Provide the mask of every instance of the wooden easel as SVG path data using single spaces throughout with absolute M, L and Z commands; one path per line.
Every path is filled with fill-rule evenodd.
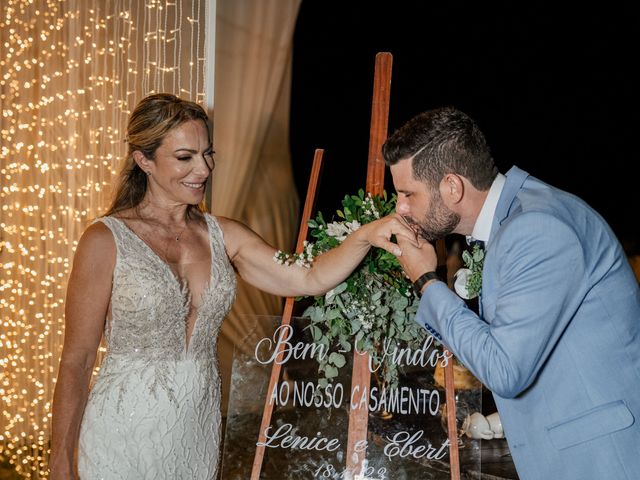
M 366 190 L 373 195 L 382 195 L 384 188 L 385 163 L 382 158 L 381 148 L 387 136 L 392 64 L 392 55 L 386 51 L 376 54 L 369 150 L 367 170 Z M 347 448 L 347 469 L 354 477 L 362 470 L 362 463 L 366 457 L 366 450 L 358 447 L 366 444 L 368 425 L 368 407 L 360 407 L 350 410 L 349 417 Z M 453 371 L 453 364 L 451 360 L 445 368 L 445 382 L 450 460 L 451 480 L 460 480 L 459 453 L 458 449 Z M 323 154 L 323 150 L 316 150 L 310 181 L 301 222 L 296 251 L 301 253 L 308 229 L 307 225 L 312 213 Z M 369 389 L 371 377 L 368 353 L 354 353 L 352 376 L 352 390 L 357 387 L 362 391 Z M 259 443 L 263 443 L 266 439 L 265 433 L 271 422 L 273 407 L 267 394 L 259 436 Z M 264 446 L 258 446 L 254 458 L 251 480 L 259 480 L 264 454 Z M 280 361 L 283 353 L 279 351 L 273 367 L 267 392 L 271 392 L 278 382 L 281 371 Z M 283 325 L 288 325 L 291 320 L 294 299 L 290 297 L 286 299 L 282 322 Z M 438 264 L 446 269 L 446 253 L 443 239 L 437 242 Z
M 311 216 L 316 195 L 317 186 L 321 170 L 324 150 L 318 149 L 315 152 L 307 195 L 303 211 L 302 218 L 297 241 L 296 252 L 302 252 L 304 248 L 303 244 L 306 239 L 308 231 L 308 222 Z M 270 424 L 273 411 L 273 405 L 269 400 L 270 394 L 276 386 L 279 380 L 281 371 L 281 365 L 283 354 L 283 347 L 279 347 L 276 358 L 273 365 L 261 423 L 258 442 L 262 444 L 266 441 L 266 431 Z M 258 445 L 256 449 L 252 470 L 251 479 L 255 480 L 259 479 L 264 456 L 264 445 Z M 289 325 L 291 321 L 295 299 L 294 297 L 287 297 L 282 317 L 282 325 Z M 285 335 L 284 330 L 281 330 L 280 339 Z M 281 345 L 282 341 L 277 343 Z
M 366 186 L 366 191 L 372 195 L 382 195 L 384 188 L 385 164 L 381 153 L 382 146 L 387 137 L 392 67 L 392 55 L 386 51 L 376 54 L 374 77 L 373 95 Z M 359 404 L 357 409 L 350 409 L 347 451 L 347 470 L 355 474 L 361 470 L 362 463 L 366 456 L 366 450 L 359 452 L 358 445 L 363 445 L 367 438 L 368 422 L 368 409 L 366 405 Z M 358 353 L 354 350 L 352 377 L 352 393 L 356 387 L 360 392 L 369 391 L 370 387 L 371 373 L 369 369 L 369 354 Z

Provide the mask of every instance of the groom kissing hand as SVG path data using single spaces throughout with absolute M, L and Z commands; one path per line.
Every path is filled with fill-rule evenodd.
M 398 196 L 396 212 L 423 241 L 416 245 L 398 237 L 402 254 L 398 260 L 422 296 L 416 320 L 445 344 L 493 394 L 520 479 L 631 480 L 640 476 L 640 395 L 640 289 L 618 239 L 601 216 L 581 199 L 540 181 L 514 165 L 505 175 L 498 172 L 483 133 L 469 116 L 451 107 L 430 110 L 413 118 L 393 134 L 383 145 L 383 156 L 390 169 Z M 473 311 L 436 276 L 437 256 L 431 242 L 452 233 L 468 235 L 485 244 L 479 300 L 480 316 Z

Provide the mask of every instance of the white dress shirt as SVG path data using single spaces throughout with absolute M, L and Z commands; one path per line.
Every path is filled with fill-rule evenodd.
M 476 240 L 480 240 L 486 243 L 488 242 L 495 212 L 499 198 L 503 189 L 506 178 L 503 174 L 498 173 L 492 184 L 473 229 L 471 237 Z

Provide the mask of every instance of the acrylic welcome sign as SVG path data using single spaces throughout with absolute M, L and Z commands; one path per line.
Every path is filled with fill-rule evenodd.
M 281 317 L 254 317 L 257 328 L 235 350 L 223 453 L 222 479 L 250 479 L 254 454 L 259 443 L 265 450 L 260 479 L 279 479 L 287 478 L 318 479 L 449 479 L 449 442 L 446 429 L 446 410 L 445 393 L 439 373 L 446 362 L 451 361 L 431 337 L 427 337 L 422 345 L 410 350 L 383 344 L 391 360 L 396 361 L 401 373 L 398 388 L 388 390 L 377 385 L 376 365 L 370 365 L 372 382 L 368 388 L 351 387 L 351 367 L 348 363 L 325 389 L 318 386 L 318 356 L 332 353 L 313 343 L 308 327 L 308 320 L 294 317 L 289 325 L 281 325 Z M 366 458 L 357 473 L 346 472 L 347 440 L 350 408 L 368 408 L 368 435 L 354 448 Z M 462 478 L 480 478 L 480 441 L 460 436 L 459 444 Z M 481 386 L 476 383 L 470 388 L 456 390 L 457 415 L 460 427 L 468 415 L 481 411 Z M 269 378 L 278 347 L 283 350 L 280 380 L 269 390 Z M 262 443 L 258 441 L 262 412 L 266 401 L 274 405 L 271 421 L 265 430 Z

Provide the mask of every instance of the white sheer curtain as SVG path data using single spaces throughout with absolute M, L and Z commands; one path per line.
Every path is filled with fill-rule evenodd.
M 293 250 L 298 226 L 299 199 L 295 189 L 291 168 L 288 135 L 292 48 L 292 41 L 300 0 L 217 0 L 214 144 L 216 151 L 217 163 L 214 175 L 212 209 L 213 213 L 243 221 L 274 246 L 287 250 Z M 230 316 L 224 322 L 218 350 L 223 378 L 223 413 L 228 395 L 228 383 L 234 344 L 243 338 L 251 326 L 244 314 L 282 314 L 282 299 L 265 294 L 240 281 L 237 300 Z
M 63 336 L 63 318 L 66 281 L 77 240 L 90 220 L 102 213 L 109 202 L 110 188 L 124 151 L 123 133 L 128 113 L 142 96 L 155 91 L 171 92 L 201 102 L 204 98 L 204 12 L 207 0 L 3 0 L 0 21 L 0 129 L 2 140 L 0 148 L 0 406 L 0 448 L 22 477 L 45 478 L 49 436 L 50 406 Z

